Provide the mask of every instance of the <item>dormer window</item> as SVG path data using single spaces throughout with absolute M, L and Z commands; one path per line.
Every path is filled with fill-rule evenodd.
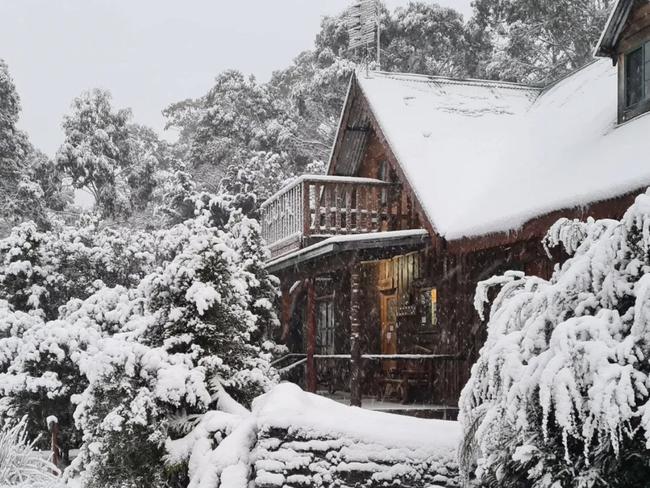
M 650 99 L 650 42 L 646 42 L 641 46 L 627 54 L 625 58 L 625 109 L 633 109 L 641 103 Z
M 618 122 L 622 123 L 650 111 L 650 0 L 617 0 L 608 22 L 603 31 L 595 51 L 595 55 L 601 57 L 609 57 L 618 68 Z

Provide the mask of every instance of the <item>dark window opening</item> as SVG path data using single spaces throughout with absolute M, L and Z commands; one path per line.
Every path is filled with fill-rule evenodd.
M 317 353 L 329 355 L 336 353 L 335 342 L 335 337 L 336 327 L 334 309 L 334 304 L 332 299 L 319 300 L 317 312 Z
M 643 101 L 650 99 L 650 41 L 639 48 L 626 55 L 625 74 L 625 100 L 626 108 L 631 108 Z

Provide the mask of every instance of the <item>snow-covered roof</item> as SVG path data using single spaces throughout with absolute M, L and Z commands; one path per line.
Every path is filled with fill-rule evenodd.
M 647 162 L 650 117 L 641 117 L 617 127 L 617 72 L 607 59 L 596 61 L 546 89 L 503 83 L 470 80 L 462 81 L 414 75 L 387 73 L 358 73 L 358 83 L 383 133 L 436 231 L 449 240 L 517 229 L 530 219 L 555 210 L 577 206 L 617 196 L 650 183 L 650 166 Z

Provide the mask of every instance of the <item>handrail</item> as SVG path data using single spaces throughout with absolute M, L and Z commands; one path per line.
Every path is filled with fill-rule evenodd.
M 362 354 L 361 357 L 364 360 L 380 360 L 378 361 L 388 360 L 392 361 L 399 360 L 445 360 L 462 360 L 462 355 L 458 354 L 369 354 Z M 301 365 L 306 364 L 307 360 L 307 355 L 302 353 L 290 353 L 271 363 L 271 367 L 290 357 L 299 357 L 300 359 L 278 370 L 281 375 Z M 314 354 L 314 359 L 351 360 L 351 354 Z
M 395 183 L 386 182 L 378 179 L 358 177 L 319 175 L 303 175 L 289 181 L 280 188 L 276 193 L 271 196 L 260 205 L 260 209 L 263 210 L 273 201 L 280 197 L 291 189 L 303 183 L 326 183 L 328 182 L 346 184 L 360 184 L 382 186 L 393 186 Z
M 339 176 L 304 175 L 294 180 L 262 204 L 260 221 L 262 228 L 262 235 L 271 250 L 273 257 L 302 248 L 310 238 L 343 234 L 355 234 L 379 232 L 388 228 L 401 228 L 405 216 L 397 193 L 391 189 L 400 187 L 398 183 L 385 182 L 377 179 Z

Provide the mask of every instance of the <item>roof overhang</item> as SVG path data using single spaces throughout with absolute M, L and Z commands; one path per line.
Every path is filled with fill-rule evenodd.
M 596 47 L 594 52 L 594 56 L 599 57 L 611 57 L 615 65 L 617 60 L 616 52 L 616 48 L 622 31 L 635 3 L 635 0 L 618 0 L 610 14 L 609 18 Z
M 421 249 L 431 242 L 428 232 L 424 229 L 381 232 L 366 234 L 338 236 L 331 237 L 303 249 L 281 257 L 269 262 L 264 266 L 270 274 L 280 274 L 311 275 L 315 269 L 323 271 L 335 270 L 347 267 L 352 256 L 356 262 L 363 261 L 373 261 Z

